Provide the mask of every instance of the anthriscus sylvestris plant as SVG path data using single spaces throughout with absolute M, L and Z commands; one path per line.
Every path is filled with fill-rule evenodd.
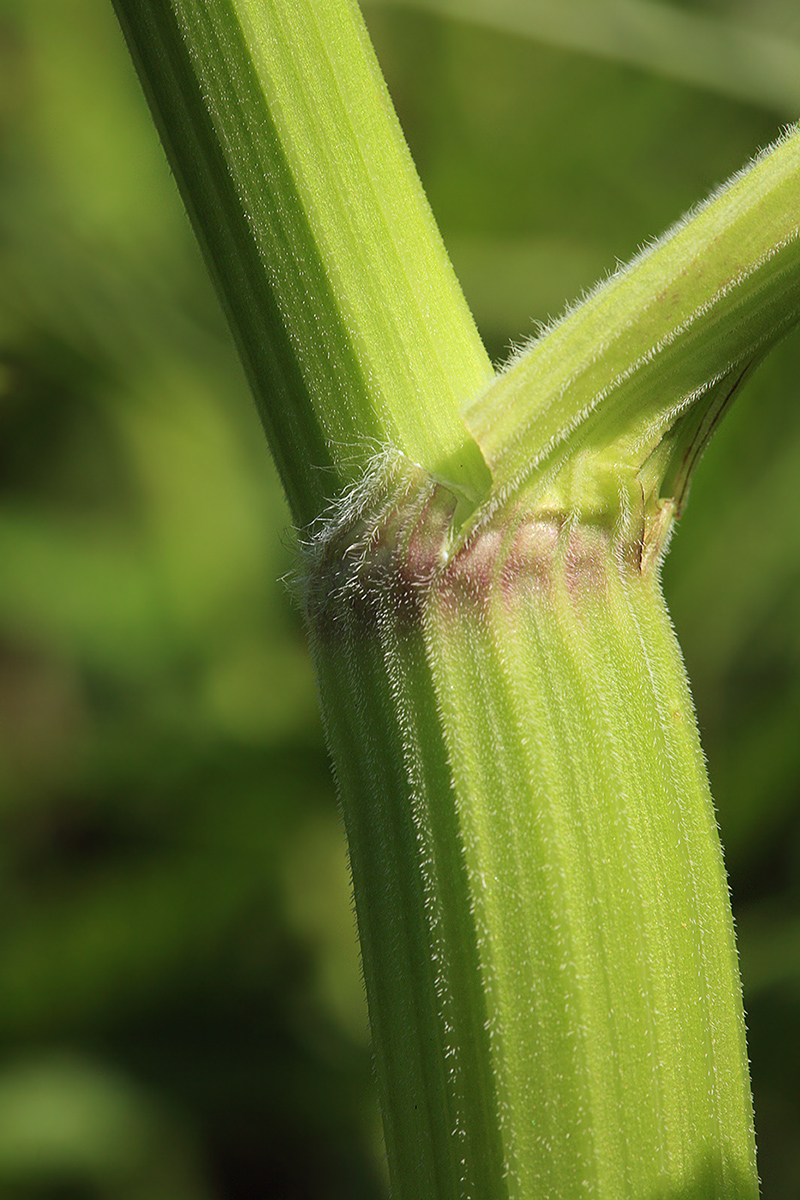
M 686 678 L 659 587 L 659 565 L 702 448 L 747 375 L 800 314 L 799 137 L 791 131 L 675 229 L 608 280 L 495 374 L 477 335 L 421 190 L 355 4 L 347 0 L 114 0 L 175 172 L 247 368 L 299 531 L 305 608 L 346 827 L 393 1195 L 402 1200 L 753 1199 L 758 1192 L 740 984 L 725 873 Z

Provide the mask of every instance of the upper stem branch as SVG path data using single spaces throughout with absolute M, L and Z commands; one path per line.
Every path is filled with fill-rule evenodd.
M 304 526 L 362 472 L 378 446 L 389 443 L 464 492 L 473 506 L 488 490 L 489 474 L 459 415 L 462 405 L 488 382 L 491 367 L 450 266 L 395 117 L 354 0 L 114 0 L 144 83 L 174 171 L 234 332 L 260 408 L 295 519 Z

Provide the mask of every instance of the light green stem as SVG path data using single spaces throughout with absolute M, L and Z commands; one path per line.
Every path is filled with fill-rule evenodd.
M 509 491 L 535 476 L 541 502 L 565 507 L 607 510 L 616 505 L 618 480 L 639 472 L 653 453 L 659 461 L 651 483 L 660 484 L 668 463 L 659 452 L 690 411 L 712 407 L 709 386 L 721 381 L 725 392 L 738 385 L 739 378 L 800 316 L 800 211 L 798 207 L 800 132 L 788 133 L 688 218 L 595 290 L 582 305 L 519 353 L 467 410 L 467 422 L 490 465 L 496 490 Z
M 752 1200 L 758 1193 L 740 989 L 725 873 L 685 676 L 658 586 L 657 566 L 603 528 L 516 508 L 483 525 L 465 546 L 444 552 L 456 500 L 443 489 L 398 472 L 360 523 L 330 530 L 311 561 L 308 612 L 347 825 L 394 1193 L 401 1200 L 597 1198 Z M 342 544 L 349 545 L 353 568 L 342 571 Z
M 445 713 L 492 1022 L 492 1043 L 511 1196 L 574 1196 L 579 1178 L 588 1194 L 603 1197 L 755 1196 L 757 1192 L 742 1012 L 728 893 L 704 768 L 680 658 L 661 598 L 653 564 L 643 566 L 603 529 L 519 513 L 488 530 L 446 572 L 432 599 L 428 636 L 437 696 L 470 695 L 470 703 Z
M 491 477 L 459 416 L 462 405 L 491 379 L 491 367 L 444 250 L 394 114 L 354 0 L 115 0 L 115 7 L 144 82 L 172 164 L 247 369 L 296 521 L 303 527 L 359 477 L 377 448 L 390 444 L 461 489 L 472 505 L 487 492 Z

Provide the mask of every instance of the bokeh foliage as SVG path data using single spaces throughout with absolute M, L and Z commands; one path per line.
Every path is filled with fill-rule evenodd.
M 0 412 L 0 1038 L 0 1195 L 18 1199 L 380 1198 L 385 1190 L 343 845 L 300 622 L 291 595 L 292 531 L 254 411 L 106 0 L 1 0 L 0 14 L 0 320 L 3 354 Z M 766 110 L 622 64 L 397 6 L 366 9 L 391 90 L 442 229 L 492 355 L 496 358 L 748 159 L 797 113 Z M 665 586 L 690 672 L 728 859 L 740 937 L 764 1188 L 767 1200 L 791 1200 L 800 1191 L 800 737 L 800 519 L 800 339 L 790 337 L 760 369 L 708 452 L 665 568 Z M 800 19 L 790 2 L 707 2 L 707 11 L 800 40 Z

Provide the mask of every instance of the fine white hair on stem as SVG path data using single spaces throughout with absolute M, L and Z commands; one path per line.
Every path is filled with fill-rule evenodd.
M 799 126 L 788 125 L 783 127 L 777 139 L 757 152 L 750 161 L 711 191 L 709 195 L 694 204 L 663 233 L 646 239 L 628 262 L 618 262 L 616 268 L 600 278 L 595 284 L 579 293 L 578 297 L 567 303 L 560 314 L 543 322 L 537 322 L 537 327 L 533 335 L 519 344 L 514 344 L 508 357 L 499 369 L 499 374 L 506 374 L 539 343 L 600 293 L 614 285 L 681 232 L 689 223 L 731 190 L 767 157 L 792 137 Z

